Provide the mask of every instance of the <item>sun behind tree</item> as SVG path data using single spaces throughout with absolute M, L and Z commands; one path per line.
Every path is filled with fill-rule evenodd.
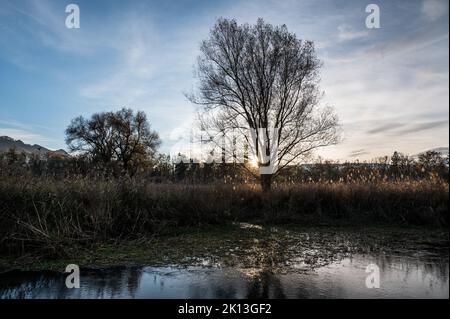
M 332 145 L 338 143 L 338 119 L 331 108 L 320 108 L 318 104 L 321 96 L 318 86 L 319 80 L 319 71 L 321 64 L 315 53 L 313 42 L 299 40 L 295 34 L 289 32 L 286 26 L 273 26 L 258 18 L 256 25 L 238 25 L 237 20 L 219 19 L 210 32 L 210 37 L 201 43 L 201 54 L 198 60 L 197 71 L 199 79 L 198 92 L 189 96 L 191 101 L 202 106 L 202 126 L 210 134 L 211 138 L 220 137 L 228 130 L 241 130 L 244 136 L 250 128 L 256 132 L 256 140 L 246 139 L 258 158 L 258 167 L 263 168 L 274 164 L 269 161 L 261 160 L 265 155 L 276 156 L 279 164 L 273 172 L 260 173 L 260 182 L 264 191 L 270 190 L 273 177 L 286 166 L 297 162 L 317 148 Z M 272 145 L 277 145 L 276 154 L 271 154 Z M 261 150 L 259 143 L 262 138 L 266 141 Z M 276 135 L 268 134 L 269 130 L 275 130 Z

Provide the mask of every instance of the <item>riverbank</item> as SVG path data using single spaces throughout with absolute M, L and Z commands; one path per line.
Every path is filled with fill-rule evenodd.
M 264 193 L 255 184 L 154 184 L 144 180 L 110 179 L 94 180 L 83 178 L 27 178 L 23 177 L 5 177 L 0 179 L 0 254 L 21 256 L 35 253 L 48 258 L 61 258 L 72 254 L 73 246 L 84 249 L 113 243 L 140 242 L 150 242 L 161 236 L 175 236 L 183 229 L 195 229 L 211 227 L 222 227 L 232 223 L 248 222 L 263 225 L 297 225 L 314 227 L 320 225 L 343 225 L 357 227 L 372 225 L 422 226 L 437 229 L 448 226 L 449 215 L 448 208 L 448 182 L 437 178 L 414 180 L 334 183 L 329 182 L 275 185 L 271 193 Z
M 173 265 L 180 267 L 234 267 L 250 269 L 263 269 L 283 273 L 291 271 L 312 270 L 349 256 L 362 254 L 416 256 L 422 254 L 436 255 L 448 260 L 449 234 L 446 228 L 433 229 L 420 227 L 366 226 L 339 226 L 325 225 L 318 227 L 291 225 L 269 225 L 245 223 L 234 223 L 221 226 L 193 227 L 179 229 L 176 234 L 157 236 L 153 238 L 124 241 L 120 240 L 90 245 L 76 245 L 64 247 L 65 256 L 53 257 L 43 255 L 36 252 L 19 255 L 0 255 L 0 272 L 15 270 L 50 270 L 63 271 L 68 264 L 76 264 L 85 269 L 105 268 L 123 266 L 140 266 L 145 265 L 165 267 Z

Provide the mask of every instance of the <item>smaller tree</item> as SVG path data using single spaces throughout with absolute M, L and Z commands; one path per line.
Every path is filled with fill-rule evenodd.
M 151 131 L 145 113 L 140 111 L 133 115 L 133 110 L 125 108 L 113 114 L 111 118 L 111 123 L 114 134 L 114 152 L 117 158 L 122 164 L 125 170 L 135 169 L 148 158 L 153 158 L 160 143 L 159 136 L 155 131 Z
M 73 120 L 66 130 L 66 142 L 69 148 L 73 152 L 78 152 L 88 155 L 96 162 L 100 163 L 105 166 L 114 161 L 120 163 L 124 170 L 131 175 L 135 173 L 137 169 L 145 160 L 154 156 L 159 145 L 160 141 L 158 134 L 150 129 L 145 113 L 140 111 L 135 113 L 130 109 L 124 108 L 116 112 L 105 112 L 93 114 L 90 119 L 86 119 L 80 116 Z
M 400 152 L 395 151 L 392 156 L 391 159 L 391 172 L 394 177 L 397 178 L 400 174 L 401 165 L 403 154 L 399 153 Z
M 65 132 L 66 134 L 66 142 L 70 151 L 88 155 L 94 162 L 98 162 L 105 165 L 112 161 L 114 157 L 114 135 L 111 123 L 111 118 L 115 115 L 111 112 L 94 113 L 90 119 L 85 119 L 82 115 L 72 120 Z

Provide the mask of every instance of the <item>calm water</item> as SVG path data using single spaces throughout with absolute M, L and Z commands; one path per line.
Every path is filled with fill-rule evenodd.
M 448 257 L 435 257 L 431 258 L 398 256 L 381 256 L 377 257 L 357 255 L 350 258 L 346 258 L 316 269 L 305 269 L 299 264 L 298 270 L 287 273 L 274 273 L 267 269 L 250 269 L 207 267 L 140 267 L 93 270 L 81 270 L 81 289 L 68 289 L 65 285 L 65 274 L 52 272 L 11 272 L 0 275 L 0 298 L 449 298 L 449 264 Z M 368 289 L 365 284 L 367 273 L 365 272 L 367 265 L 374 263 L 380 268 L 380 288 Z

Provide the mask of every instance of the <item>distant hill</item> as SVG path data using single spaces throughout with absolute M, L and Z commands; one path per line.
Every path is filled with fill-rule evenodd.
M 33 153 L 40 153 L 44 154 L 50 152 L 50 153 L 68 156 L 67 152 L 61 149 L 56 151 L 50 150 L 42 146 L 36 144 L 32 145 L 24 143 L 20 140 L 14 140 L 13 138 L 6 136 L 0 136 L 0 153 L 6 152 L 11 148 L 15 148 L 18 152 Z

